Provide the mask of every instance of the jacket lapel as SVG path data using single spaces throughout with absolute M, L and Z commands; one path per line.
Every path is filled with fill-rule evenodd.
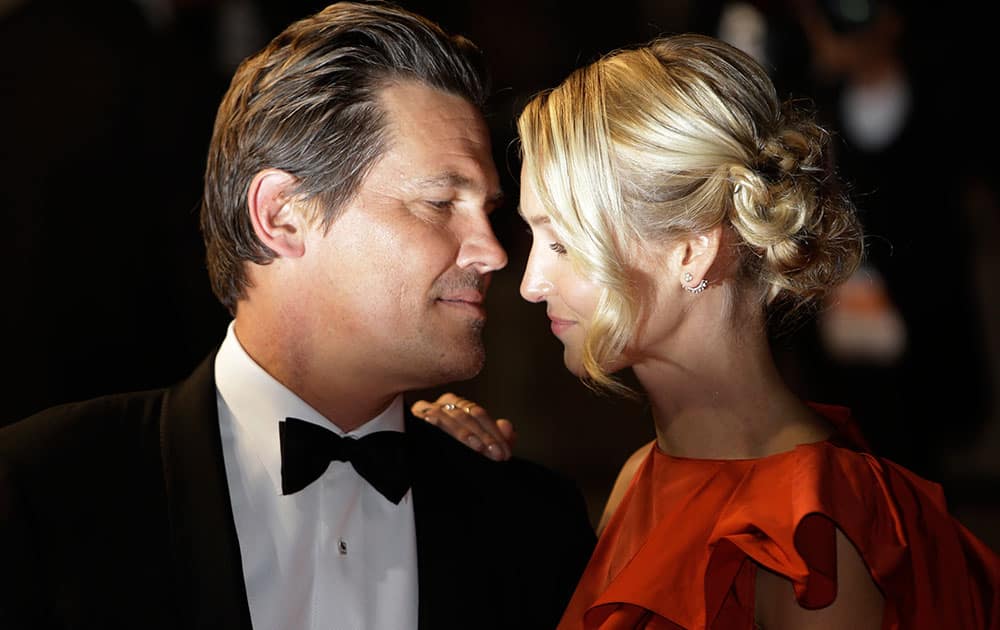
M 479 535 L 483 530 L 478 526 L 483 519 L 482 498 L 474 492 L 472 479 L 465 475 L 469 469 L 456 454 L 452 439 L 426 423 L 407 414 L 406 429 L 410 439 L 415 528 L 417 539 L 419 605 L 419 628 L 426 629 L 461 627 L 472 619 L 477 619 L 476 628 L 488 628 L 489 603 L 488 598 L 492 591 L 487 576 L 490 567 L 510 560 L 500 558 L 481 557 L 482 572 L 470 571 L 481 561 L 474 559 L 485 547 Z
M 176 587 L 181 599 L 179 608 L 182 616 L 186 616 L 191 628 L 251 628 L 250 618 L 240 553 L 224 464 L 217 409 L 213 352 L 188 378 L 169 390 L 164 399 L 160 424 L 162 457 L 174 556 Z

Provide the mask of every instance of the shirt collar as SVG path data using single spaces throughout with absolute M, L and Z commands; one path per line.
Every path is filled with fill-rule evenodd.
M 316 424 L 337 434 L 359 437 L 378 431 L 404 431 L 403 398 L 400 394 L 379 414 L 347 434 L 269 374 L 247 354 L 237 338 L 232 321 L 215 359 L 215 376 L 221 414 L 228 411 L 233 421 L 233 429 L 239 437 L 245 440 L 267 471 L 279 495 L 281 491 L 279 422 L 287 417 L 293 417 Z

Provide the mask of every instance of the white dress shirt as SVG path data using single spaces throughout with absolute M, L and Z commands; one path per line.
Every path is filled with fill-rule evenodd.
M 263 370 L 241 347 L 231 323 L 215 362 L 218 409 L 225 464 L 240 548 L 252 623 L 255 630 L 416 630 L 418 605 L 416 536 L 411 491 L 395 506 L 358 475 L 350 463 L 333 461 L 320 479 L 293 495 L 282 496 L 278 422 L 292 416 L 344 435 L 341 430 Z M 402 400 L 399 396 L 384 412 L 347 435 L 358 437 L 380 430 L 404 431 Z

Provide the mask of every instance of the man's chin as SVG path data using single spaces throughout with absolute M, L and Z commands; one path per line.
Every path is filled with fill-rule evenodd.
M 432 387 L 448 383 L 467 380 L 474 378 L 481 372 L 485 364 L 485 348 L 480 344 L 468 345 L 459 352 L 454 350 L 438 357 L 433 366 L 429 366 L 426 375 L 429 382 L 422 385 L 426 387 Z
M 484 347 L 481 344 L 473 348 L 463 357 L 461 361 L 457 361 L 454 366 L 454 376 L 453 380 L 465 380 L 473 378 L 479 374 L 485 365 L 485 360 L 486 356 Z

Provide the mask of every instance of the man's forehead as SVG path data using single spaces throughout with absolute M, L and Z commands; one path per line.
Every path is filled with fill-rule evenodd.
M 416 188 L 424 189 L 433 188 L 454 188 L 483 193 L 492 201 L 499 203 L 503 198 L 503 192 L 498 188 L 487 190 L 488 183 L 479 181 L 456 171 L 446 171 L 438 174 L 417 177 L 413 183 Z
M 385 112 L 386 150 L 383 157 L 399 175 L 406 188 L 416 190 L 449 188 L 480 196 L 495 204 L 503 198 L 492 157 L 489 130 L 479 110 L 463 97 L 414 81 L 398 81 L 381 88 L 380 96 Z

